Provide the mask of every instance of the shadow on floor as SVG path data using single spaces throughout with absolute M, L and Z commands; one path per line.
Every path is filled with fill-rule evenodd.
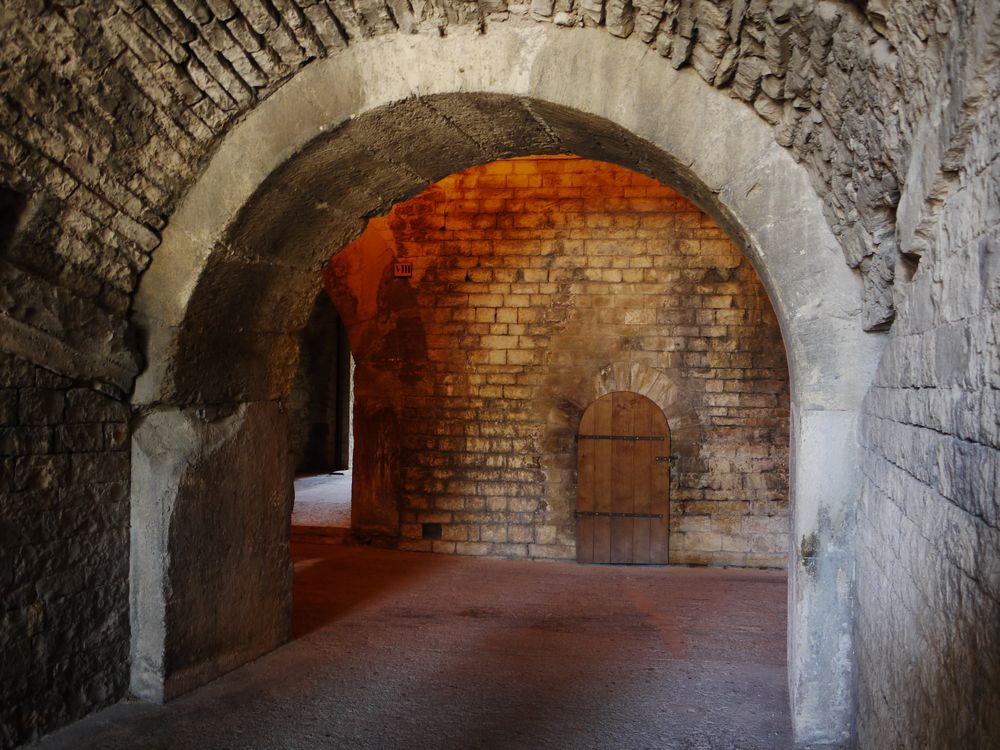
M 430 750 L 607 748 L 641 750 L 656 747 L 690 750 L 779 750 L 792 747 L 784 657 L 787 584 L 782 573 L 680 568 L 636 568 L 460 558 L 356 547 L 292 545 L 297 571 L 295 595 L 296 640 L 160 708 L 121 703 L 45 740 L 45 750 L 254 750 L 330 748 L 426 748 Z
M 391 598 L 393 594 L 415 584 L 416 580 L 432 575 L 440 568 L 454 562 L 451 558 L 426 554 L 403 554 L 408 559 L 405 566 L 390 564 L 375 559 L 363 575 L 344 561 L 355 558 L 352 552 L 322 543 L 292 542 L 292 557 L 295 568 L 294 596 L 294 637 L 298 638 L 335 621 L 347 613 Z

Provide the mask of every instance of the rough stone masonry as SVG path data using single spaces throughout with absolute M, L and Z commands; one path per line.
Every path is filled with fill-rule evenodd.
M 356 40 L 387 33 L 446 33 L 449 26 L 498 24 L 528 20 L 565 26 L 602 26 L 617 37 L 636 36 L 676 67 L 690 65 L 711 85 L 721 87 L 746 102 L 775 128 L 775 137 L 807 164 L 828 204 L 830 224 L 842 238 L 849 263 L 864 270 L 867 325 L 877 329 L 893 319 L 891 287 L 896 261 L 894 214 L 915 125 L 933 91 L 921 82 L 932 80 L 970 4 L 911 2 L 889 14 L 884 2 L 702 2 L 694 0 L 644 3 L 560 1 L 408 4 L 245 0 L 88 3 L 14 0 L 5 7 L 0 38 L 6 62 L 0 80 L 6 93 L 0 149 L 0 180 L 27 203 L 20 219 L 30 240 L 13 243 L 5 257 L 34 276 L 116 314 L 127 312 L 130 297 L 174 205 L 226 128 L 311 60 L 331 55 Z M 64 310 L 65 301 L 41 298 L 42 309 Z M 36 327 L 58 339 L 62 329 L 35 322 Z M 38 242 L 52 250 L 44 255 L 30 252 Z M 919 242 L 905 251 L 920 255 Z M 113 319 L 100 326 L 114 332 Z
M 860 429 L 865 488 L 858 507 L 856 577 L 843 585 L 857 603 L 855 664 L 857 744 L 863 747 L 989 747 L 1000 719 L 1000 590 L 997 473 L 1000 462 L 1000 323 L 998 110 L 998 6 L 993 0 L 934 1 L 732 0 L 475 2 L 192 0 L 8 0 L 0 9 L 0 414 L 3 418 L 0 585 L 0 746 L 12 746 L 124 696 L 128 667 L 127 570 L 128 394 L 142 363 L 143 342 L 128 321 L 136 287 L 178 205 L 228 131 L 313 63 L 381 35 L 445 35 L 472 28 L 486 38 L 496 26 L 536 24 L 566 35 L 594 26 L 647 49 L 746 103 L 808 169 L 849 264 L 863 274 L 865 325 L 872 330 L 893 325 Z

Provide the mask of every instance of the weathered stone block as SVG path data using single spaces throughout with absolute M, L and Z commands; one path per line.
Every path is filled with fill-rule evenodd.
M 120 401 L 97 391 L 86 389 L 71 389 L 66 394 L 66 411 L 65 418 L 68 423 L 111 422 L 126 422 L 128 418 L 128 407 Z
M 36 388 L 26 388 L 19 391 L 18 404 L 18 418 L 21 425 L 46 425 L 57 424 L 63 420 L 66 399 L 64 391 Z
M 52 428 L 39 426 L 15 427 L 0 428 L 0 455 L 13 456 L 22 456 L 49 453 L 52 449 Z
M 69 457 L 61 455 L 23 455 L 15 460 L 14 487 L 16 491 L 31 491 L 52 489 L 69 480 Z
M 18 417 L 18 390 L 14 388 L 0 389 L 0 426 L 17 425 Z
M 60 453 L 83 452 L 93 452 L 102 450 L 105 446 L 105 424 L 75 424 L 61 425 L 55 428 L 55 451 Z M 127 446 L 121 445 L 117 449 L 122 450 Z

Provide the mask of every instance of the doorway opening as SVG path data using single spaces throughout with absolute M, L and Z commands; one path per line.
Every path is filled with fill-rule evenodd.
M 271 138 L 274 123 L 290 121 L 272 96 L 225 141 L 177 214 L 140 288 L 136 314 L 148 327 L 149 367 L 136 384 L 134 403 L 156 405 L 135 425 L 133 486 L 133 608 L 133 683 L 152 696 L 173 694 L 285 642 L 291 611 L 288 535 L 292 488 L 287 459 L 284 403 L 295 369 L 295 338 L 307 320 L 320 261 L 361 234 L 366 221 L 455 171 L 510 155 L 579 153 L 639 170 L 691 195 L 746 252 L 771 293 L 788 345 L 773 352 L 793 369 L 795 518 L 788 558 L 794 616 L 788 619 L 789 680 L 796 727 L 842 727 L 850 714 L 850 597 L 841 580 L 850 580 L 852 499 L 858 478 L 851 439 L 861 395 L 880 349 L 857 328 L 856 280 L 844 266 L 807 175 L 754 119 L 723 96 L 709 97 L 678 76 L 674 92 L 689 104 L 610 89 L 600 77 L 551 88 L 552 77 L 522 74 L 550 69 L 536 50 L 554 51 L 545 40 L 507 82 L 504 69 L 476 67 L 484 57 L 472 55 L 460 93 L 452 93 L 453 78 L 437 78 L 446 90 L 411 96 L 397 77 L 367 77 L 361 85 L 365 99 L 337 99 L 311 77 L 307 90 L 327 104 L 304 110 L 290 137 Z M 601 312 L 626 295 L 619 285 L 568 335 L 607 355 L 602 363 L 551 346 L 544 354 L 578 371 L 582 393 L 553 388 L 542 428 L 523 436 L 546 452 L 572 440 L 582 406 L 611 390 L 672 394 L 682 416 L 685 390 L 650 364 L 619 355 L 637 350 L 634 336 L 600 336 Z M 574 498 L 516 498 L 538 505 L 533 511 L 506 505 L 533 541 L 510 542 L 511 525 L 480 515 L 484 509 L 396 506 L 401 526 L 441 523 L 441 540 L 412 539 L 413 543 L 445 543 L 446 530 L 480 534 L 462 552 L 499 555 L 499 544 L 527 545 L 527 555 L 576 552 L 554 519 L 571 517 Z M 439 500 L 447 491 L 453 465 L 414 464 L 427 450 L 427 439 L 461 441 L 466 448 L 508 438 L 501 432 L 491 435 L 426 435 L 423 442 L 402 443 L 400 476 L 409 483 L 413 466 Z M 756 419 L 726 410 L 749 405 L 706 378 L 700 408 L 752 430 Z M 571 487 L 576 458 L 572 447 L 551 466 L 530 466 L 533 456 L 519 444 L 509 454 L 521 455 L 546 489 Z M 676 352 L 664 340 L 660 352 L 696 368 L 754 361 L 754 352 Z M 246 447 L 255 469 L 251 480 L 225 496 L 225 518 L 216 499 L 231 475 L 216 468 Z M 728 492 L 721 479 L 708 478 L 687 489 L 701 493 L 698 509 L 721 508 L 716 493 Z M 745 454 L 725 459 L 722 445 L 714 463 L 741 479 L 755 457 Z M 246 162 L 245 179 L 232 181 L 232 168 L 250 143 L 260 143 L 259 159 Z M 703 477 L 704 453 L 688 455 L 673 476 Z M 237 529 L 227 538 L 248 540 L 242 546 L 205 544 L 222 521 Z M 520 399 L 514 383 L 474 383 L 497 387 L 513 415 Z M 405 421 L 428 403 L 421 394 L 400 394 Z M 711 528 L 698 542 L 725 553 L 726 531 Z M 666 410 L 678 454 L 687 425 Z M 482 477 L 478 498 L 506 503 Z M 620 322 L 632 326 L 660 313 L 655 307 Z M 717 276 L 688 279 L 694 285 L 729 282 L 716 266 Z M 450 423 L 485 425 L 475 409 Z M 504 93 L 467 94 L 471 80 Z M 563 279 L 570 284 L 625 283 L 623 266 L 621 280 Z M 723 130 L 684 126 L 723 121 L 733 124 Z M 208 600 L 219 617 L 201 618 L 199 607 Z M 738 483 L 764 495 L 769 481 Z M 555 254 L 539 248 L 525 254 L 530 261 Z M 609 340 L 629 343 L 612 351 L 594 344 Z M 760 448 L 764 440 L 735 438 L 730 441 Z M 221 592 L 234 600 L 229 609 L 216 606 Z M 402 87 L 368 92 L 390 80 Z M 485 533 L 508 536 L 504 543 L 482 538 Z M 161 554 L 157 542 L 180 540 Z M 163 461 L 164 434 L 173 440 Z M 706 512 L 701 525 L 722 520 Z M 175 654 L 190 656 L 178 670 Z M 737 262 L 738 275 L 753 270 Z M 386 427 L 397 413 L 386 409 Z M 425 516 L 453 514 L 439 522 Z M 297 96 L 297 79 L 286 85 Z
M 322 290 L 317 296 L 309 320 L 299 336 L 299 356 L 297 372 L 287 402 L 289 434 L 289 459 L 294 479 L 294 500 L 292 514 L 292 535 L 294 539 L 329 542 L 343 542 L 349 537 L 351 524 L 353 376 L 353 362 L 344 325 L 328 294 Z

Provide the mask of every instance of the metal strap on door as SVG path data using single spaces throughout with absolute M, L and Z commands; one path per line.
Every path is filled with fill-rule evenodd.
M 620 435 L 598 435 L 578 434 L 574 437 L 578 441 L 584 440 L 603 441 L 630 441 L 635 442 L 639 441 L 660 442 L 665 442 L 665 436 L 642 436 Z M 678 458 L 677 454 L 672 454 L 668 456 L 655 456 L 654 461 L 658 463 L 668 463 L 673 464 Z
M 575 511 L 576 517 L 598 517 L 621 518 L 633 518 L 656 519 L 663 519 L 663 514 L 620 512 L 586 511 Z
M 575 437 L 577 441 L 585 440 L 618 441 L 641 441 L 664 442 L 665 436 L 646 436 L 624 435 L 597 435 L 577 434 Z

